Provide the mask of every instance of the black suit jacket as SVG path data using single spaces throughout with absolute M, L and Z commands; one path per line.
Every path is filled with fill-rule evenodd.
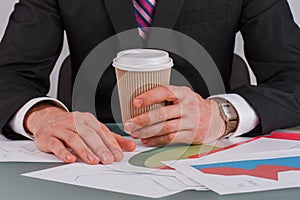
M 220 71 L 228 92 L 237 93 L 243 97 L 253 106 L 260 118 L 262 132 L 267 132 L 273 129 L 292 126 L 300 124 L 300 34 L 299 27 L 295 24 L 286 0 L 158 0 L 153 26 L 174 29 L 191 37 L 201 44 L 208 52 L 214 60 Z M 49 75 L 62 48 L 63 36 L 63 30 L 67 33 L 72 63 L 73 79 L 86 56 L 94 47 L 112 35 L 129 29 L 136 28 L 136 23 L 132 0 L 25 0 L 20 0 L 10 18 L 8 26 L 0 45 L 0 130 L 2 130 L 17 110 L 32 98 L 45 96 L 49 88 Z M 245 50 L 247 58 L 258 80 L 258 87 L 246 85 L 232 91 L 229 90 L 229 83 L 233 54 L 235 35 L 240 30 L 245 42 Z M 108 122 L 112 120 L 110 105 L 111 90 L 115 82 L 114 74 L 111 68 L 107 68 L 105 75 L 101 79 L 99 85 L 101 86 L 96 96 L 96 102 L 100 102 L 97 106 L 98 116 L 101 121 Z M 206 88 L 201 79 L 192 77 L 191 81 L 194 89 L 205 97 L 209 95 Z M 187 69 L 189 65 L 182 59 L 176 58 L 176 67 Z M 186 76 L 193 74 L 183 70 Z

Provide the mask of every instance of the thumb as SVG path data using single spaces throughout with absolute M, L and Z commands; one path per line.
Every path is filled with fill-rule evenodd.
M 121 148 L 126 151 L 130 151 L 130 152 L 135 150 L 136 148 L 136 143 L 134 141 L 126 139 L 121 136 L 117 134 L 114 134 L 115 137 Z

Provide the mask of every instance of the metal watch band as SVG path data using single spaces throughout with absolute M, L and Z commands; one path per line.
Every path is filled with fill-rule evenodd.
M 236 110 L 232 104 L 228 101 L 225 99 L 217 97 L 211 98 L 211 99 L 217 102 L 221 116 L 225 122 L 226 128 L 225 132 L 223 136 L 226 136 L 233 132 L 237 129 L 238 123 L 238 115 Z

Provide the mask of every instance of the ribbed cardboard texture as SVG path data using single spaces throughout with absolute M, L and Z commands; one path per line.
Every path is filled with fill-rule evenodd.
M 127 122 L 126 121 L 150 110 L 156 109 L 166 104 L 164 102 L 141 108 L 136 108 L 133 104 L 134 98 L 147 91 L 156 87 L 160 85 L 168 85 L 170 81 L 171 68 L 163 70 L 157 71 L 144 72 L 128 71 L 123 70 L 116 68 L 115 69 L 117 80 L 120 103 L 122 119 L 123 123 Z

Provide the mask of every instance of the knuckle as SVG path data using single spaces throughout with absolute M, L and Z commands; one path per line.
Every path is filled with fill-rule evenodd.
M 106 130 L 101 127 L 96 127 L 98 128 L 94 131 L 93 132 L 92 130 L 90 135 L 94 135 L 92 134 L 97 135 L 98 135 L 109 138 L 110 139 L 112 139 L 112 135 L 108 133 L 111 131 L 107 130 Z
M 135 123 L 139 126 L 144 126 L 148 125 L 149 122 L 146 122 L 149 120 L 144 120 L 148 117 L 144 117 L 147 115 L 145 114 L 138 116 L 135 118 Z
M 70 113 L 64 117 L 61 121 L 61 122 L 63 125 L 64 126 L 69 126 L 74 127 L 78 121 L 76 117 L 73 113 Z
M 109 128 L 100 122 L 97 121 L 97 131 L 106 133 L 108 136 L 113 137 L 113 135 Z
M 98 155 L 102 155 L 104 153 L 102 152 L 108 151 L 108 149 L 102 146 L 97 146 L 95 149 L 95 153 Z
M 164 125 L 164 131 L 165 133 L 169 133 L 173 131 L 172 130 L 173 127 L 171 122 L 166 122 Z
M 42 139 L 42 135 L 37 133 L 34 138 L 34 142 L 37 148 L 42 151 L 48 151 L 48 143 L 46 143 L 46 146 L 44 140 Z
M 164 92 L 169 96 L 173 96 L 175 94 L 176 96 L 176 91 L 175 93 L 177 86 L 175 87 L 176 86 L 172 86 L 168 85 L 170 86 L 164 86 Z
M 193 144 L 201 144 L 203 140 L 203 136 L 198 132 L 195 134 L 194 135 Z
M 85 141 L 96 141 L 97 139 L 96 140 L 93 134 L 93 133 L 89 133 L 83 136 Z M 81 141 L 82 140 L 80 136 L 78 136 L 79 138 L 78 142 L 80 140 Z
M 95 119 L 94 115 L 88 112 L 84 112 L 86 113 L 83 113 L 84 118 L 90 121 L 91 121 Z
M 75 115 L 77 114 L 72 113 L 68 113 L 65 118 L 64 120 L 66 120 L 68 122 L 74 122 L 75 118 Z
M 188 87 L 186 86 L 181 86 L 181 90 L 185 93 L 189 93 L 193 91 Z
M 47 133 L 45 131 L 43 134 L 43 131 L 37 131 L 34 135 L 34 139 L 35 141 L 39 141 L 42 140 L 43 136 Z
M 161 118 L 166 119 L 167 115 L 166 107 L 162 107 L 157 110 L 157 114 L 158 116 L 157 117 Z
M 53 150 L 58 146 L 58 144 L 56 140 L 52 140 L 48 142 L 47 145 L 48 149 L 52 151 Z
M 82 113 L 78 111 L 73 111 L 75 112 L 70 113 L 70 117 L 74 120 L 78 118 L 78 117 L 82 115 Z
M 88 152 L 87 148 L 83 145 L 77 145 L 72 147 L 71 147 L 73 152 L 75 152 L 75 154 L 79 157 L 84 160 L 87 156 Z
M 44 139 L 44 137 L 47 137 L 52 136 L 56 133 L 56 129 L 57 131 L 56 125 L 53 124 L 49 124 L 49 125 L 35 134 L 35 139 Z
M 171 143 L 175 138 L 176 133 L 171 133 L 173 134 L 168 134 L 166 135 L 166 139 L 168 143 Z
M 65 142 L 78 142 L 80 140 L 80 136 L 77 134 L 73 133 L 69 133 L 67 134 L 66 135 L 67 141 Z
M 81 155 L 86 155 L 88 151 L 87 150 L 84 146 L 82 146 L 82 145 L 78 147 L 78 154 Z
M 148 127 L 144 128 L 142 128 L 137 131 L 136 133 L 138 136 L 139 137 L 143 136 L 146 137 L 149 135 L 149 131 L 147 131 L 148 129 Z

